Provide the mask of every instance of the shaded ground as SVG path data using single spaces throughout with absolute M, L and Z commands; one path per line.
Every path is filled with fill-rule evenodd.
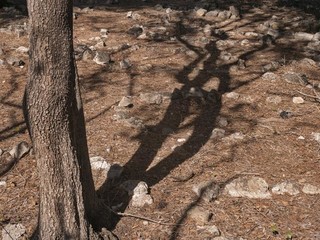
M 100 36 L 100 29 L 105 28 L 109 31 L 105 49 L 111 52 L 112 63 L 103 67 L 91 61 L 78 60 L 78 69 L 82 85 L 90 156 L 102 156 L 112 163 L 118 163 L 125 168 L 120 180 L 107 181 L 103 172 L 94 172 L 96 185 L 99 194 L 111 206 L 123 203 L 120 208 L 123 212 L 141 215 L 170 225 L 162 225 L 127 217 L 119 219 L 114 224 L 114 232 L 123 239 L 211 239 L 209 233 L 202 230 L 187 214 L 194 206 L 200 206 L 210 212 L 213 217 L 206 225 L 216 225 L 224 236 L 230 239 L 289 239 L 290 234 L 295 239 L 320 239 L 320 209 L 319 196 L 301 193 L 297 195 L 273 195 L 271 199 L 233 198 L 222 193 L 214 202 L 205 202 L 193 193 L 192 187 L 204 181 L 213 180 L 222 186 L 241 175 L 256 175 L 265 179 L 270 186 L 285 181 L 291 181 L 301 185 L 307 183 L 320 187 L 319 144 L 312 137 L 312 132 L 319 132 L 319 102 L 300 93 L 316 96 L 319 83 L 319 50 L 310 47 L 310 41 L 297 41 L 292 34 L 296 32 L 319 32 L 319 21 L 300 4 L 299 8 L 283 0 L 279 6 L 272 1 L 259 2 L 241 1 L 242 19 L 225 20 L 197 16 L 191 9 L 202 2 L 186 1 L 165 2 L 153 1 L 131 4 L 123 2 L 119 5 L 101 6 L 87 12 L 75 8 L 76 13 L 74 41 L 76 45 L 94 45 L 96 40 L 91 38 Z M 9 149 L 20 141 L 29 141 L 21 111 L 21 100 L 27 75 L 28 58 L 26 54 L 14 52 L 20 46 L 28 46 L 27 35 L 18 37 L 15 33 L 0 32 L 0 47 L 5 51 L 0 60 L 12 55 L 20 57 L 27 65 L 23 68 L 5 65 L 0 67 L 1 80 L 0 99 L 1 122 L 0 129 L 0 149 Z M 6 187 L 0 186 L 0 226 L 10 223 L 21 223 L 27 227 L 27 233 L 31 235 L 36 226 L 38 202 L 38 185 L 34 157 L 28 154 L 1 180 L 6 180 Z M 127 196 L 119 186 L 124 180 L 136 179 L 145 181 L 149 185 L 154 204 L 139 209 L 131 207 Z M 115 105 L 124 96 L 132 96 L 133 106 L 124 114 L 141 119 L 143 128 L 113 118 L 117 112 Z M 263 41 L 263 35 L 255 35 L 267 21 L 276 23 L 275 29 L 281 33 L 274 44 Z M 141 40 L 128 33 L 128 29 L 137 24 L 144 26 L 147 30 L 159 34 L 145 40 Z M 312 88 L 286 82 L 283 75 L 289 72 L 305 74 Z M 0 28 L 27 22 L 26 17 L 1 13 Z M 169 96 L 160 104 L 147 104 L 139 98 L 140 94 L 154 92 Z M 225 136 L 241 132 L 245 138 L 236 140 L 214 139 L 211 132 L 217 127 L 225 129 Z M 222 1 L 205 7 L 228 9 L 232 1 Z M 269 64 L 277 79 L 267 79 L 263 76 Z M 200 89 L 203 97 L 186 97 L 193 89 Z M 132 66 L 127 69 L 121 68 L 119 62 L 128 58 Z M 291 98 L 300 96 L 306 101 L 302 104 L 294 104 Z M 218 126 L 220 117 L 227 118 L 228 126 Z M 278 114 L 282 111 L 292 112 L 293 116 L 282 118 Z M 111 49 L 128 43 L 130 48 L 117 51 Z M 281 97 L 281 102 L 273 103 L 266 99 L 275 96 Z M 140 15 L 135 19 L 126 17 L 128 10 Z M 214 30 L 209 36 L 204 30 L 208 23 Z M 239 93 L 238 98 L 227 98 L 229 92 Z M 154 7 L 160 2 L 164 9 Z M 318 7 L 311 1 L 312 10 Z M 173 10 L 166 14 L 168 6 Z M 313 58 L 315 62 L 304 59 Z M 303 136 L 303 140 L 297 138 Z

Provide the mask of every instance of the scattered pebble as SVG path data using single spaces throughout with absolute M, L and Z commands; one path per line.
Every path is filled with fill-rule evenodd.
M 272 192 L 275 194 L 283 195 L 287 193 L 287 194 L 291 195 L 295 195 L 299 194 L 299 191 L 297 186 L 294 186 L 296 185 L 290 182 L 286 181 L 275 185 L 272 189 Z
M 292 102 L 296 104 L 300 104 L 304 103 L 304 99 L 301 97 L 293 97 Z
M 188 215 L 199 224 L 206 224 L 211 219 L 212 215 L 213 214 L 208 211 L 203 209 L 203 208 L 197 206 L 188 211 Z
M 302 192 L 306 193 L 304 194 L 309 194 L 313 195 L 316 194 L 320 194 L 320 188 L 310 184 L 305 184 L 303 187 Z

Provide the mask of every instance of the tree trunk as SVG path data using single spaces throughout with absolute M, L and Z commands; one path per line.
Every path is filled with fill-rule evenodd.
M 29 77 L 25 93 L 26 109 L 29 125 L 29 129 L 35 151 L 40 182 L 40 204 L 38 232 L 39 239 L 89 239 L 94 235 L 90 224 L 93 220 L 96 208 L 97 199 L 94 187 L 88 153 L 84 118 L 79 88 L 77 81 L 73 51 L 72 0 L 28 0 L 28 6 L 30 21 L 30 58 Z

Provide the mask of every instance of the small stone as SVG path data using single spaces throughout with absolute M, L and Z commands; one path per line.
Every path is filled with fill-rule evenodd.
M 121 60 L 119 64 L 120 64 L 120 68 L 123 69 L 129 69 L 132 65 L 128 59 L 124 59 L 122 60 Z
M 206 232 L 210 234 L 210 237 L 214 237 L 220 236 L 221 232 L 220 234 L 220 231 L 217 226 L 213 225 L 209 226 L 197 226 L 197 230 L 201 232 Z M 213 238 L 215 239 L 217 238 Z
M 132 196 L 131 205 L 134 207 L 139 207 L 137 208 L 144 207 L 145 205 L 149 205 L 153 204 L 153 198 L 148 194 L 143 194 L 141 195 L 134 195 Z
M 218 16 L 219 12 L 218 10 L 212 10 L 214 11 L 210 11 L 206 13 L 205 17 L 208 18 L 214 18 Z
M 93 60 L 93 59 L 95 55 L 93 51 L 92 50 L 88 48 L 88 49 L 83 52 L 82 56 L 82 60 L 86 61 L 90 61 Z
M 243 133 L 239 132 L 236 132 L 232 134 L 227 137 L 224 138 L 224 140 L 235 141 L 239 140 L 243 140 L 245 136 Z
M 313 40 L 314 36 L 314 34 L 312 34 L 304 32 L 298 32 L 294 34 L 294 38 L 297 40 L 305 41 L 309 41 Z
M 306 76 L 302 74 L 299 74 L 290 72 L 283 75 L 283 76 L 286 82 L 294 84 L 299 84 L 303 86 L 306 86 L 308 83 L 308 81 Z
M 139 95 L 140 99 L 140 100 L 149 104 L 156 104 L 158 105 L 162 103 L 163 101 L 163 96 L 161 94 L 157 93 L 143 93 Z
M 5 187 L 6 185 L 6 181 L 2 180 L 0 180 L 0 187 Z
M 296 104 L 300 104 L 304 103 L 304 99 L 301 97 L 293 97 L 292 101 L 294 101 L 292 102 Z
M 282 100 L 283 99 L 279 96 L 270 96 L 266 98 L 266 102 L 270 103 L 279 104 Z
M 267 72 L 263 74 L 262 77 L 263 80 L 267 80 L 273 82 L 277 81 L 279 78 L 279 76 L 272 72 Z
M 178 139 L 177 140 L 178 143 L 186 142 L 186 139 L 184 138 L 180 138 Z
M 94 45 L 95 49 L 103 48 L 106 47 L 106 44 L 104 40 L 101 39 Z
M 26 228 L 21 224 L 8 224 L 2 228 L 2 240 L 7 240 L 18 239 L 26 233 Z
M 109 170 L 111 166 L 112 165 L 108 163 L 104 158 L 99 156 L 95 156 L 90 158 L 91 168 L 95 170 Z
M 95 62 L 100 65 L 105 65 L 109 63 L 110 61 L 110 56 L 107 52 L 103 51 L 97 51 L 95 56 L 93 60 Z
M 309 184 L 305 184 L 303 187 L 302 192 L 305 192 L 303 193 L 313 195 L 317 194 L 320 194 L 320 188 L 317 187 L 313 185 Z
M 212 139 L 219 139 L 224 137 L 225 135 L 225 130 L 220 128 L 217 128 L 213 129 L 213 130 L 210 137 Z
M 225 96 L 228 98 L 233 99 L 238 99 L 240 96 L 240 94 L 235 92 L 229 92 L 228 94 L 227 92 Z
M 229 9 L 229 10 L 232 14 L 232 16 L 235 16 L 233 17 L 237 19 L 240 18 L 240 13 L 239 9 L 234 6 L 230 6 Z
M 188 211 L 188 215 L 199 224 L 203 224 L 207 223 L 211 219 L 212 215 L 213 214 L 205 210 L 200 207 L 197 206 Z
M 109 31 L 106 29 L 100 29 L 100 34 L 102 38 L 107 38 L 108 36 Z
M 272 195 L 268 192 L 269 187 L 265 180 L 259 177 L 253 176 L 255 177 L 241 177 L 234 180 L 230 183 L 225 186 L 225 192 L 229 194 L 230 196 L 235 197 L 245 197 L 259 199 L 270 198 L 271 196 Z
M 300 136 L 296 139 L 301 140 L 305 140 L 305 137 L 301 136 Z
M 30 146 L 25 142 L 23 141 L 21 142 L 14 147 L 9 152 L 12 157 L 16 159 L 20 159 L 30 151 Z
M 9 65 L 17 67 L 23 66 L 25 65 L 24 61 L 21 60 L 21 59 L 14 57 L 10 56 L 12 57 L 7 57 L 6 60 Z
M 207 202 L 211 202 L 211 201 L 216 199 L 219 195 L 220 190 L 220 186 L 212 181 L 204 181 L 206 182 L 202 182 L 192 187 L 192 189 L 196 194 Z
M 317 133 L 313 132 L 312 133 L 311 135 L 314 140 L 320 143 L 320 133 L 316 132 Z
M 129 97 L 125 97 L 127 96 L 123 97 L 120 101 L 118 105 L 120 107 L 125 107 L 129 108 L 133 107 L 132 99 Z
M 272 192 L 275 194 L 284 195 L 286 193 L 290 195 L 295 195 L 299 194 L 299 190 L 298 189 L 293 183 L 286 181 L 276 185 L 272 188 Z
M 22 46 L 21 46 L 17 48 L 16 51 L 22 53 L 28 53 L 29 49 L 29 48 Z
M 140 36 L 143 32 L 143 27 L 138 25 L 136 25 L 132 27 L 127 31 L 128 34 L 133 35 L 136 37 Z
M 196 15 L 199 17 L 203 17 L 207 12 L 207 10 L 202 8 L 201 8 L 196 11 Z
M 224 117 L 218 116 L 216 120 L 217 125 L 220 127 L 226 127 L 228 124 L 228 122 L 226 118 Z

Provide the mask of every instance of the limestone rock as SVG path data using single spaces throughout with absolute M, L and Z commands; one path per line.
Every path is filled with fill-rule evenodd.
M 306 86 L 308 83 L 308 81 L 305 75 L 301 74 L 298 74 L 293 72 L 289 72 L 283 75 L 283 76 L 286 82 L 294 84 L 299 84 L 303 86 Z
M 299 194 L 299 191 L 296 185 L 288 181 L 286 181 L 275 185 L 272 189 L 272 192 L 275 194 L 283 195 L 287 193 L 287 194 L 291 195 L 295 195 Z
M 320 188 L 316 186 L 309 184 L 305 184 L 303 187 L 302 192 L 305 192 L 303 193 L 313 195 L 316 194 L 320 194 Z
M 18 239 L 26 233 L 26 228 L 21 224 L 7 224 L 7 225 L 3 227 L 2 232 L 2 240 L 7 240 Z
M 282 100 L 283 99 L 279 96 L 277 96 L 271 95 L 273 96 L 269 96 L 266 98 L 266 102 L 270 103 L 279 104 Z
M 217 128 L 213 129 L 213 130 L 210 137 L 212 139 L 219 139 L 224 137 L 225 135 L 225 130 L 220 128 Z
M 109 63 L 111 59 L 110 60 L 110 55 L 105 51 L 97 51 L 95 56 L 93 60 L 95 62 L 100 65 L 105 65 Z
M 162 103 L 163 99 L 162 95 L 158 93 L 143 93 L 139 95 L 140 99 L 140 100 L 149 104 L 156 104 L 158 105 Z
M 215 237 L 220 236 L 220 231 L 217 226 L 213 225 L 209 225 L 211 226 L 197 226 L 197 231 L 200 232 L 209 233 L 210 235 L 210 237 Z M 217 238 L 213 238 L 215 239 Z
M 296 104 L 300 104 L 304 103 L 304 99 L 301 97 L 293 97 L 292 100 L 292 102 Z
M 272 196 L 268 190 L 269 187 L 265 180 L 259 177 L 253 176 L 255 177 L 241 177 L 234 180 L 230 183 L 225 186 L 225 192 L 231 196 L 234 197 L 244 197 L 260 199 L 269 198 Z
M 21 142 L 11 149 L 9 152 L 12 157 L 16 159 L 20 159 L 26 154 L 30 151 L 30 146 L 25 142 L 23 141 Z
M 133 107 L 132 99 L 130 97 L 124 96 L 120 101 L 118 105 L 120 107 L 124 107 L 129 108 Z
M 207 10 L 202 8 L 201 8 L 196 11 L 196 15 L 199 17 L 203 17 L 207 12 Z

